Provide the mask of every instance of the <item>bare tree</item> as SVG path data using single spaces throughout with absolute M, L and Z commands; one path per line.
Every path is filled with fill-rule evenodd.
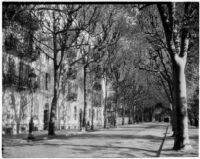
M 86 80 L 87 82 L 87 74 L 93 71 L 90 66 L 95 63 L 97 64 L 96 67 L 99 67 L 101 63 L 105 58 L 105 57 L 108 53 L 108 48 L 115 44 L 117 41 L 119 34 L 115 29 L 115 21 L 113 20 L 113 16 L 112 9 L 107 11 L 109 12 L 104 15 L 100 14 L 100 12 L 105 11 L 107 7 L 103 6 L 102 7 L 98 7 L 94 10 L 99 13 L 98 17 L 94 18 L 96 19 L 95 23 L 96 22 L 95 26 L 93 26 L 93 30 L 84 32 L 84 34 L 81 39 L 84 45 L 80 46 L 79 48 L 81 57 L 76 61 L 81 61 L 81 64 L 83 68 L 83 76 L 84 104 L 83 115 L 82 126 L 82 130 L 84 131 L 86 127 L 86 114 L 87 106 L 86 99 L 87 93 L 86 89 L 87 85 Z
M 40 5 L 36 7 L 36 14 L 40 19 L 40 27 L 41 27 L 40 31 L 35 38 L 35 40 L 39 45 L 43 47 L 42 52 L 48 56 L 53 60 L 54 76 L 54 86 L 53 93 L 54 95 L 52 100 L 50 118 L 49 126 L 49 130 L 48 135 L 55 135 L 55 124 L 57 104 L 58 97 L 59 93 L 61 74 L 63 74 L 62 67 L 63 63 L 63 59 L 70 49 L 77 47 L 77 42 L 80 35 L 83 30 L 87 30 L 91 25 L 94 21 L 94 15 L 96 11 L 94 10 L 90 11 L 91 15 L 86 18 L 88 19 L 81 19 L 82 15 L 82 12 L 86 12 L 86 10 L 90 6 L 74 5 Z

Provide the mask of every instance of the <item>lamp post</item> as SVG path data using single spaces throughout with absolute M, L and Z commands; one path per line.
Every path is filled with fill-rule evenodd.
M 31 72 L 29 75 L 30 85 L 32 97 L 31 104 L 31 116 L 29 124 L 29 130 L 28 139 L 34 139 L 33 132 L 32 134 L 34 125 L 33 120 L 33 96 L 34 84 L 36 77 L 36 75 L 32 69 Z

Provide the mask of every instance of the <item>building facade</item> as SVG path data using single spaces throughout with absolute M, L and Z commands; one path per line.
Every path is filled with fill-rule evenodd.
M 53 94 L 53 79 L 54 81 L 53 63 L 52 59 L 41 51 L 33 41 L 33 36 L 35 30 L 31 28 L 27 28 L 15 22 L 14 22 L 20 31 L 16 33 L 15 29 L 8 27 L 3 28 L 3 39 L 2 56 L 3 60 L 2 69 L 3 76 L 2 103 L 2 129 L 4 134 L 8 134 L 27 133 L 29 128 L 29 123 L 32 116 L 34 125 L 34 130 L 47 130 L 48 128 L 49 119 Z M 66 77 L 64 76 L 62 81 L 60 94 L 58 98 L 57 108 L 56 129 L 79 129 L 83 114 L 83 93 L 82 84 L 83 70 L 75 68 L 67 68 L 68 70 Z M 103 126 L 103 88 L 96 91 L 91 88 L 87 90 L 87 100 L 86 121 L 89 126 L 94 125 L 94 127 L 99 127 Z M 33 72 L 36 76 L 34 81 L 30 81 L 30 75 Z M 102 79 L 98 80 L 100 87 L 102 86 Z

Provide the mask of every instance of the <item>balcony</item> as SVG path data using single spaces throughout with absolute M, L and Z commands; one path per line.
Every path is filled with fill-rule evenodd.
M 70 101 L 76 101 L 77 99 L 77 94 L 75 93 L 69 93 L 67 96 L 67 100 Z
M 18 55 L 20 55 L 18 56 L 26 61 L 32 62 L 37 60 L 39 57 L 40 53 L 38 49 L 32 50 L 34 49 L 28 48 L 26 49 L 22 50 L 24 51 L 19 51 Z
M 100 83 L 99 82 L 95 82 L 93 86 L 93 90 L 97 91 L 101 91 L 102 89 L 102 87 Z
M 23 78 L 19 76 L 11 74 L 3 74 L 3 87 L 6 88 L 11 87 L 9 88 L 13 87 L 14 89 L 14 87 L 18 89 L 18 91 L 20 91 L 24 90 L 31 89 L 31 85 L 29 80 L 25 78 Z M 33 89 L 35 90 L 39 88 L 39 82 L 37 81 L 36 80 L 33 84 Z
M 5 42 L 5 47 L 6 51 L 16 50 L 17 46 L 17 38 L 15 38 L 11 33 L 10 35 L 6 37 Z
M 71 80 L 72 80 L 76 79 L 77 75 L 77 70 L 70 68 L 69 69 L 67 73 L 67 78 Z
M 66 56 L 67 56 L 68 59 L 72 60 L 76 58 L 76 56 L 77 56 L 75 51 L 70 51 L 72 52 L 68 52 Z
M 101 102 L 102 98 L 101 95 L 96 95 L 98 94 L 94 95 L 96 97 L 93 97 L 93 101 L 92 102 L 94 107 L 101 107 L 102 101 Z
M 30 83 L 28 79 L 22 78 L 19 77 L 20 81 L 19 79 L 19 85 L 18 86 L 19 90 L 24 90 L 30 88 Z
M 9 35 L 5 38 L 5 42 L 4 45 L 7 52 L 8 53 L 12 54 L 21 58 L 25 60 L 26 61 L 32 62 L 38 59 L 40 54 L 39 50 L 38 48 L 34 49 L 32 48 L 32 44 L 30 44 L 26 42 L 23 43 L 21 42 L 15 37 L 11 34 Z
M 18 86 L 19 84 L 19 77 L 15 75 L 11 74 L 3 74 L 3 86 Z

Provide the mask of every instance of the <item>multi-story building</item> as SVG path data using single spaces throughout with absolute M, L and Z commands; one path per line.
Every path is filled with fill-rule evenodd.
M 11 133 L 19 133 L 28 130 L 28 124 L 32 115 L 35 125 L 35 129 L 43 129 L 45 126 L 45 115 L 47 109 L 48 111 L 50 106 L 52 93 L 51 88 L 51 81 L 52 69 L 48 66 L 52 66 L 48 61 L 49 59 L 43 54 L 41 54 L 39 49 L 33 42 L 33 35 L 36 29 L 22 25 L 16 21 L 12 21 L 10 26 L 3 28 L 3 43 L 2 52 L 3 62 L 2 66 L 3 80 L 2 112 L 2 124 L 4 132 Z M 35 79 L 34 83 L 31 83 L 30 78 L 30 74 L 35 74 Z
M 48 55 L 43 53 L 36 45 L 33 41 L 33 35 L 36 30 L 22 25 L 15 21 L 13 21 L 15 28 L 9 27 L 3 28 L 3 44 L 2 55 L 3 59 L 2 70 L 3 75 L 2 106 L 2 123 L 3 133 L 10 133 L 14 134 L 19 133 L 24 133 L 28 132 L 30 119 L 33 117 L 34 127 L 35 130 L 47 130 L 53 94 L 53 61 Z M 83 114 L 83 89 L 82 85 L 83 69 L 68 68 L 68 72 L 63 78 L 61 88 L 61 92 L 58 99 L 56 125 L 57 129 L 79 129 Z M 103 89 L 93 90 L 92 88 L 87 90 L 87 104 L 86 117 L 88 125 L 94 124 L 94 126 L 103 126 Z M 35 78 L 34 83 L 30 82 L 30 74 L 35 74 Z M 102 83 L 101 78 L 98 82 L 101 87 Z
M 62 86 L 63 91 L 60 95 L 59 99 L 58 100 L 58 106 L 57 117 L 58 115 L 57 127 L 60 129 L 80 129 L 81 125 L 81 121 L 83 120 L 84 102 L 83 78 L 83 68 L 80 66 L 75 66 L 72 68 L 68 68 L 68 70 L 67 74 L 63 77 L 65 86 L 66 87 Z M 97 127 L 103 126 L 103 96 L 102 81 L 104 80 L 100 79 L 96 80 L 92 79 L 93 74 L 91 74 L 87 76 L 87 96 L 86 101 L 87 105 L 86 112 L 86 122 L 89 126 L 93 125 L 95 127 L 99 126 Z M 96 89 L 93 86 L 98 84 L 100 88 Z M 92 85 L 91 83 L 92 80 Z

